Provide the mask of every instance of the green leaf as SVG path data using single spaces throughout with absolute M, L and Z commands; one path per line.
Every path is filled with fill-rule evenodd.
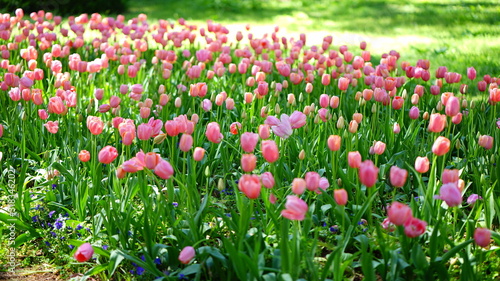
M 181 271 L 180 274 L 189 275 L 191 275 L 197 273 L 201 270 L 201 265 L 199 264 L 192 264 L 188 266 Z
M 118 254 L 116 250 L 112 250 L 114 251 L 111 251 L 110 258 L 108 266 L 108 271 L 110 272 L 110 276 L 112 276 L 118 266 L 124 258 L 124 257 Z
M 102 264 L 95 267 L 94 267 L 85 273 L 85 276 L 92 276 L 97 274 L 107 269 L 107 264 Z

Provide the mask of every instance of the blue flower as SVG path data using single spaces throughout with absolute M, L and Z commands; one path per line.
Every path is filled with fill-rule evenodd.
M 57 235 L 55 232 L 51 231 L 50 234 L 54 237 L 58 236 Z
M 83 225 L 82 227 L 79 223 L 76 228 L 74 229 L 78 231 L 79 230 L 83 229 Z
M 54 216 L 55 211 L 50 211 L 48 214 L 49 218 L 52 218 L 53 214 Z
M 38 222 L 38 216 L 36 215 L 32 217 L 32 221 L 34 222 Z
M 70 244 L 69 247 L 71 250 L 74 249 L 74 246 Z
M 137 267 L 136 270 L 137 275 L 141 275 L 145 272 L 144 268 L 140 267 Z
M 102 248 L 103 250 L 107 250 L 109 248 L 108 245 L 103 245 Z
M 54 225 L 55 225 L 56 230 L 57 229 L 61 229 L 63 225 L 62 221 L 58 220 L 57 220 Z
M 154 258 L 154 263 L 158 265 L 162 264 L 161 263 L 161 259 L 160 258 L 156 258 L 155 260 Z
M 47 241 L 45 241 L 46 246 L 50 247 L 52 245 Z

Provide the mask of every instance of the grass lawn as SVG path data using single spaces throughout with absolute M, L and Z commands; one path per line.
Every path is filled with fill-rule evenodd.
M 378 56 L 393 49 L 400 52 L 403 59 L 415 64 L 418 59 L 430 59 L 432 71 L 443 64 L 451 71 L 465 73 L 467 67 L 474 66 L 480 76 L 488 73 L 500 75 L 500 61 L 497 56 L 500 52 L 500 6 L 497 1 L 487 0 L 478 1 L 466 0 L 429 1 L 415 0 L 363 1 L 359 0 L 345 1 L 297 1 L 275 0 L 230 1 L 226 0 L 204 1 L 142 0 L 131 2 L 127 18 L 135 16 L 140 13 L 146 13 L 150 19 L 168 19 L 175 20 L 181 17 L 194 24 L 201 26 L 209 19 L 240 29 L 249 22 L 253 28 L 272 33 L 271 27 L 277 25 L 288 34 L 308 33 L 308 44 L 320 44 L 324 35 L 334 35 L 334 44 L 356 45 L 363 40 L 368 42 L 373 55 Z

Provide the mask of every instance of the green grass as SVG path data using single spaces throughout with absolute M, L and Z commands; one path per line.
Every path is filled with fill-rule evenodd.
M 230 1 L 226 0 L 204 1 L 143 0 L 131 1 L 127 18 L 133 17 L 140 13 L 146 13 L 151 20 L 160 19 L 168 19 L 175 20 L 181 17 L 194 24 L 201 26 L 209 19 L 225 24 L 244 24 L 249 23 L 253 26 L 271 26 L 278 25 L 284 30 L 293 34 L 301 32 L 318 34 L 322 35 L 308 35 L 311 39 L 321 40 L 323 34 L 332 34 L 336 45 L 344 44 L 353 45 L 365 39 L 374 55 L 379 55 L 392 49 L 400 51 L 402 59 L 414 63 L 419 59 L 431 59 L 431 69 L 435 70 L 440 65 L 446 65 L 450 71 L 465 73 L 467 67 L 474 66 L 480 75 L 489 74 L 493 76 L 500 76 L 500 61 L 497 56 L 500 51 L 500 6 L 497 1 L 487 0 L 477 1 L 467 0 L 429 1 L 415 0 L 363 1 L 359 0 L 347 1 L 296 1 L 276 0 Z M 268 27 L 267 32 L 273 31 Z

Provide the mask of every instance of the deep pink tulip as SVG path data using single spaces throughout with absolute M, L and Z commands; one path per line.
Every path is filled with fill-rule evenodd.
M 493 143 L 494 139 L 492 136 L 485 135 L 481 135 L 479 138 L 478 143 L 479 145 L 487 150 L 491 149 L 493 147 Z
M 218 123 L 216 122 L 212 122 L 208 124 L 206 130 L 206 136 L 209 141 L 215 143 L 220 143 L 223 138 L 223 136 L 220 132 L 220 128 Z
M 240 191 L 241 191 L 250 199 L 255 199 L 259 197 L 261 190 L 261 183 L 259 178 L 257 175 L 243 174 L 238 183 L 238 187 Z
M 427 224 L 425 221 L 415 218 L 412 217 L 408 219 L 404 225 L 404 232 L 407 237 L 413 238 L 417 237 L 421 235 L 426 232 L 425 231 L 427 226 Z
M 334 197 L 335 201 L 338 205 L 345 206 L 347 203 L 348 198 L 348 194 L 346 190 L 344 189 L 337 189 L 335 190 L 334 191 Z
M 366 160 L 362 162 L 361 163 L 359 169 L 359 178 L 361 183 L 368 187 L 370 187 L 374 186 L 377 180 L 378 176 L 379 168 L 377 168 L 371 160 Z
M 490 244 L 491 236 L 491 232 L 489 229 L 485 228 L 476 228 L 474 232 L 474 237 L 475 243 L 479 246 L 484 248 L 488 246 Z
M 345 91 L 347 90 L 350 83 L 349 79 L 345 77 L 340 77 L 338 81 L 338 87 L 341 91 Z
M 474 67 L 471 67 L 467 68 L 467 75 L 468 79 L 473 80 L 476 78 L 476 71 Z
M 296 220 L 300 221 L 304 220 L 306 214 L 308 210 L 308 207 L 306 202 L 296 196 L 292 195 L 289 195 L 285 204 L 285 209 L 281 211 L 282 216 L 290 220 Z
M 426 157 L 417 157 L 414 165 L 416 171 L 420 173 L 426 173 L 429 169 L 429 167 L 430 163 L 428 158 Z
M 120 135 L 122 138 L 122 143 L 125 145 L 131 145 L 134 139 L 135 139 L 136 133 L 135 125 L 133 123 L 125 122 L 121 122 L 118 127 Z
M 243 150 L 244 151 L 248 153 L 252 153 L 254 150 L 256 146 L 259 139 L 259 135 L 255 133 L 248 132 L 244 132 L 240 137 L 240 140 L 241 146 Z
M 337 135 L 330 135 L 327 141 L 328 148 L 332 151 L 337 151 L 340 149 L 341 143 L 341 137 Z
M 352 168 L 359 168 L 361 164 L 361 159 L 362 161 L 361 154 L 357 151 L 353 151 L 348 153 L 348 165 Z
M 440 189 L 440 194 L 435 196 L 435 199 L 439 199 L 445 201 L 448 206 L 451 207 L 459 206 L 462 202 L 462 196 L 459 188 L 458 187 L 457 183 L 453 183 L 449 183 L 443 184 Z
M 435 155 L 440 156 L 444 155 L 449 151 L 450 147 L 450 140 L 445 137 L 441 136 L 439 136 L 435 141 L 432 147 L 432 151 Z
M 270 136 L 270 126 L 266 124 L 261 124 L 260 126 L 259 124 L 258 131 L 259 137 L 263 140 L 268 139 Z
M 391 205 L 388 210 L 388 217 L 390 222 L 391 222 L 395 225 L 404 225 L 411 217 L 412 219 L 412 211 L 410 207 L 408 205 L 400 203 L 401 202 L 394 201 Z
M 263 186 L 269 189 L 273 188 L 275 184 L 275 180 L 271 172 L 265 172 L 263 173 L 262 173 L 260 178 Z
M 395 187 L 403 187 L 406 182 L 407 177 L 408 175 L 408 171 L 404 169 L 402 169 L 396 166 L 392 166 L 390 170 L 390 180 L 391 184 Z
M 158 176 L 163 179 L 169 179 L 174 173 L 174 172 L 173 168 L 169 162 L 165 160 L 161 160 L 156 166 L 154 170 L 154 173 Z
M 109 164 L 111 163 L 117 158 L 118 154 L 117 149 L 111 146 L 107 146 L 103 148 L 102 148 L 99 153 L 98 156 L 99 162 L 105 164 Z
M 192 148 L 193 144 L 193 138 L 191 135 L 187 134 L 183 134 L 180 139 L 179 142 L 179 149 L 182 151 L 186 152 L 190 150 Z
M 80 245 L 76 252 L 75 251 L 74 258 L 79 262 L 85 262 L 91 259 L 94 253 L 94 250 L 91 244 L 89 243 L 85 243 L 81 245 Z
M 185 246 L 179 254 L 179 258 L 178 256 L 179 261 L 183 264 L 189 264 L 191 260 L 195 257 L 196 253 L 194 248 L 191 246 Z

